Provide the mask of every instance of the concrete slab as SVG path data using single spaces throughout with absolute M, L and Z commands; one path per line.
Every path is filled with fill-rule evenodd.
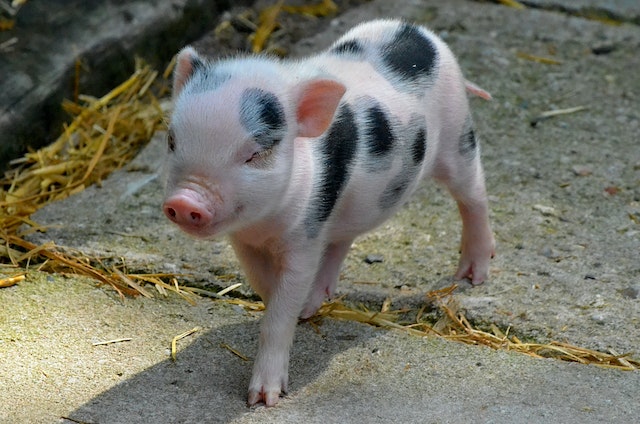
M 24 284 L 0 291 L 2 325 L 0 377 L 4 393 L 0 408 L 1 422 L 55 422 L 62 416 L 94 423 L 177 422 L 452 422 L 635 422 L 640 408 L 634 397 L 640 386 L 640 374 L 546 360 L 381 330 L 354 323 L 325 319 L 318 334 L 308 323 L 299 326 L 292 354 L 291 392 L 277 408 L 248 410 L 243 403 L 252 366 L 220 346 L 224 342 L 250 357 L 254 356 L 259 316 L 204 299 L 192 307 L 181 300 L 120 299 L 84 280 L 32 273 Z M 474 115 L 481 138 L 498 248 L 490 282 L 475 288 L 463 285 L 456 296 L 476 325 L 495 323 L 522 337 L 539 341 L 560 340 L 594 349 L 629 352 L 640 346 L 640 261 L 640 158 L 636 140 L 640 129 L 640 81 L 632 70 L 639 69 L 640 28 L 630 24 L 612 26 L 552 11 L 512 9 L 493 4 L 454 0 L 448 2 L 378 0 L 335 18 L 329 30 L 298 44 L 296 54 L 306 54 L 321 47 L 355 22 L 379 16 L 402 16 L 427 24 L 448 40 L 468 78 L 492 92 L 494 102 L 473 99 Z M 226 241 L 194 242 L 166 223 L 160 212 L 163 140 L 160 134 L 133 164 L 101 185 L 40 211 L 33 219 L 55 227 L 39 238 L 115 258 L 124 257 L 134 270 L 190 272 L 189 282 L 212 288 L 228 286 L 230 274 L 242 282 L 242 274 Z M 357 242 L 343 268 L 339 291 L 352 301 L 376 307 L 388 296 L 396 307 L 425 305 L 424 292 L 450 284 L 457 259 L 458 220 L 452 200 L 433 184 L 425 186 L 397 217 Z M 181 344 L 178 363 L 167 360 L 170 338 L 197 325 L 203 330 Z M 585 106 L 581 112 L 537 120 L 543 111 Z M 91 342 L 129 336 L 133 341 L 93 348 Z M 382 254 L 383 263 L 367 264 L 362 260 L 369 254 Z M 553 58 L 558 64 L 539 63 L 534 57 Z M 612 47 L 604 51 L 593 48 L 604 44 Z
M 20 286 L 0 292 L 2 301 L 13 312 L 9 317 L 3 313 L 0 372 L 4 394 L 0 407 L 0 423 L 125 423 L 329 423 L 359 422 L 456 423 L 466 422 L 499 423 L 563 422 L 568 423 L 634 423 L 640 411 L 635 395 L 640 384 L 640 373 L 600 369 L 596 367 L 528 357 L 514 352 L 496 351 L 433 338 L 419 338 L 346 321 L 324 320 L 317 330 L 308 323 L 299 326 L 292 354 L 290 394 L 274 409 L 245 407 L 245 392 L 253 364 L 232 354 L 223 343 L 252 358 L 255 354 L 259 314 L 249 314 L 234 307 L 204 299 L 192 306 L 180 299 L 120 299 L 87 280 L 74 278 L 64 280 L 35 272 Z M 176 363 L 169 359 L 169 342 L 174 336 L 198 325 L 202 330 L 180 342 Z M 128 337 L 130 341 L 98 346 L 92 343 Z

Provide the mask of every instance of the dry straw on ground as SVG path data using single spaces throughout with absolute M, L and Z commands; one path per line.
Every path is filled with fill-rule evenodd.
M 111 286 L 121 295 L 140 295 L 153 298 L 156 293 L 165 296 L 169 290 L 193 303 L 200 296 L 212 297 L 224 302 L 238 304 L 250 311 L 263 311 L 263 303 L 223 296 L 236 287 L 231 287 L 217 293 L 179 285 L 176 276 L 165 274 L 129 274 L 123 264 L 107 265 L 103 260 L 52 244 L 36 245 L 23 238 L 30 231 L 45 230 L 29 219 L 30 215 L 41 207 L 74 194 L 93 184 L 98 184 L 111 172 L 127 163 L 163 124 L 164 112 L 152 89 L 161 94 L 166 88 L 167 73 L 159 83 L 157 72 L 138 62 L 134 75 L 102 98 L 79 97 L 80 103 L 65 102 L 64 107 L 74 118 L 53 144 L 13 162 L 13 167 L 0 181 L 0 258 L 3 276 L 0 280 L 0 289 L 21 283 L 28 269 L 33 267 L 50 272 L 84 275 Z M 640 370 L 640 361 L 613 352 L 604 353 L 556 342 L 545 344 L 523 342 L 516 336 L 492 326 L 489 332 L 474 327 L 458 307 L 452 288 L 429 293 L 427 305 L 436 305 L 441 318 L 435 323 L 423 320 L 423 311 L 391 310 L 387 301 L 379 313 L 349 306 L 340 299 L 324 304 L 311 322 L 327 317 L 350 320 L 389 329 L 404 331 L 417 336 L 435 335 L 466 343 L 520 352 L 536 357 L 547 357 L 626 370 Z M 255 49 L 261 49 L 270 32 L 277 26 L 276 19 L 280 12 L 323 14 L 335 12 L 335 5 L 331 0 L 324 0 L 313 5 L 290 9 L 281 1 L 261 15 L 261 23 L 253 40 Z M 411 322 L 402 322 L 399 317 L 415 316 Z M 174 338 L 172 351 L 175 358 L 175 344 L 184 334 Z M 241 353 L 227 347 L 235 354 L 244 357 Z
M 252 50 L 255 53 L 263 51 L 270 36 L 279 25 L 277 19 L 282 12 L 293 14 L 307 15 L 316 17 L 323 16 L 328 16 L 336 13 L 338 9 L 337 5 L 331 0 L 323 0 L 314 4 L 306 4 L 295 6 L 285 5 L 283 0 L 279 0 L 273 5 L 265 8 L 259 13 L 258 24 L 255 33 L 251 36 Z
M 81 96 L 79 104 L 67 101 L 62 106 L 73 118 L 53 144 L 13 161 L 11 168 L 0 181 L 0 259 L 16 268 L 14 274 L 6 279 L 5 284 L 20 278 L 20 269 L 34 266 L 47 271 L 85 275 L 112 286 L 121 294 L 140 294 L 151 296 L 142 286 L 145 282 L 155 283 L 157 287 L 173 289 L 173 285 L 162 282 L 159 275 L 126 275 L 117 266 L 108 267 L 100 266 L 99 258 L 90 258 L 80 252 L 71 252 L 52 243 L 38 246 L 26 240 L 24 236 L 33 231 L 47 231 L 31 221 L 30 215 L 43 206 L 80 192 L 90 185 L 99 184 L 112 171 L 121 167 L 130 161 L 163 123 L 164 112 L 151 89 L 152 85 L 158 84 L 157 72 L 138 62 L 135 73 L 126 81 L 101 98 Z
M 509 330 L 503 331 L 493 324 L 488 332 L 474 327 L 465 316 L 464 311 L 460 309 L 454 293 L 456 285 L 444 289 L 427 293 L 429 304 L 435 304 L 438 310 L 439 319 L 435 323 L 422 319 L 423 309 L 414 311 L 402 310 L 391 310 L 389 306 L 390 302 L 385 302 L 380 312 L 370 311 L 363 307 L 358 308 L 345 304 L 341 298 L 330 302 L 325 302 L 315 316 L 308 320 L 314 325 L 318 325 L 320 320 L 325 317 L 359 322 L 383 328 L 406 332 L 415 336 L 423 337 L 436 335 L 446 339 L 474 345 L 482 345 L 495 349 L 514 351 L 537 358 L 551 358 L 623 370 L 640 370 L 640 361 L 630 357 L 630 354 L 607 353 L 583 348 L 560 342 L 542 343 L 523 342 L 516 335 L 509 335 Z M 239 305 L 252 312 L 265 310 L 262 302 L 255 302 L 242 299 L 220 299 L 219 301 Z M 399 321 L 401 317 L 411 316 L 415 318 L 411 321 Z

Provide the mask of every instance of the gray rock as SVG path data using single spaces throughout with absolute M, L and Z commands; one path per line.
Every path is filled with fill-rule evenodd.
M 620 290 L 620 294 L 626 298 L 631 299 L 638 299 L 640 295 L 640 285 L 636 285 L 634 286 L 630 286 Z
M 368 264 L 381 263 L 384 261 L 384 256 L 379 254 L 369 254 L 365 257 L 364 262 Z

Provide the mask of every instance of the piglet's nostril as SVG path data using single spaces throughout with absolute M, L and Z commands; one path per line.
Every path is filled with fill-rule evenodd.
M 163 208 L 164 213 L 169 220 L 181 226 L 193 228 L 197 228 L 208 225 L 211 221 L 213 215 L 208 211 L 203 203 L 196 198 L 189 192 L 185 193 L 180 193 L 165 201 Z

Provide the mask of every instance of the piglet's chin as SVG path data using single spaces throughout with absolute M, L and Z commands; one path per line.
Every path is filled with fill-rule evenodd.
M 237 215 L 238 211 L 225 217 L 215 215 L 205 220 L 201 219 L 187 219 L 179 220 L 172 216 L 171 211 L 167 212 L 165 208 L 165 213 L 169 219 L 175 224 L 184 232 L 197 239 L 206 239 L 210 240 L 222 237 L 237 230 L 242 224 Z
M 181 230 L 193 237 L 200 239 L 208 240 L 218 238 L 226 233 L 221 227 L 215 224 L 211 224 L 205 227 L 197 227 L 186 225 L 177 225 Z

